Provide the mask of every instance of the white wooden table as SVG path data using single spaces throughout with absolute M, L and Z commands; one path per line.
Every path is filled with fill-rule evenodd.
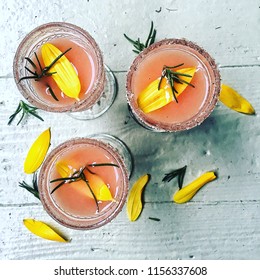
M 146 38 L 152 19 L 157 30 L 157 40 L 170 37 L 185 38 L 195 42 L 206 49 L 218 61 L 223 82 L 233 87 L 252 103 L 258 113 L 260 109 L 260 15 L 260 2 L 256 0 L 213 1 L 209 0 L 187 1 L 163 1 L 115 0 L 41 1 L 37 0 L 7 1 L 1 0 L 0 81 L 0 225 L 0 259 L 260 259 L 260 131 L 259 115 L 247 116 L 234 112 L 219 104 L 211 115 L 202 125 L 187 132 L 159 134 L 146 130 L 138 125 L 129 115 L 125 95 L 125 83 L 126 73 L 135 55 L 122 33 L 126 33 L 133 38 Z M 85 136 L 95 133 L 109 133 L 122 139 L 130 148 L 134 158 L 135 167 L 131 181 L 131 186 L 137 178 L 145 173 L 150 173 L 152 178 L 144 193 L 144 209 L 139 219 L 135 222 L 128 222 L 125 208 L 113 222 L 99 229 L 90 231 L 78 231 L 65 228 L 53 221 L 43 209 L 39 201 L 18 186 L 18 182 L 24 180 L 30 183 L 31 177 L 23 174 L 23 162 L 28 149 L 37 135 L 49 126 L 52 131 L 52 147 L 75 136 Z M 20 126 L 7 125 L 8 118 L 14 111 L 21 97 L 15 84 L 12 73 L 12 63 L 17 46 L 27 33 L 41 24 L 53 21 L 66 21 L 80 26 L 93 35 L 103 52 L 106 64 L 114 71 L 119 85 L 118 96 L 109 111 L 96 120 L 83 122 L 63 115 L 41 112 L 44 122 L 31 118 Z M 210 170 L 216 170 L 220 178 L 206 186 L 188 203 L 181 205 L 174 204 L 171 199 L 178 186 L 173 182 L 165 185 L 161 182 L 164 174 L 186 164 L 188 166 L 184 184 L 188 183 L 204 172 Z M 67 244 L 61 244 L 41 239 L 33 235 L 22 224 L 23 218 L 34 218 L 44 221 L 58 229 L 73 240 Z M 149 217 L 159 218 L 160 222 L 152 221 Z

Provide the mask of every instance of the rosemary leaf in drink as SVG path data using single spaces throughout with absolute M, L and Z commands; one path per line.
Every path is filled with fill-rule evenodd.
M 52 87 L 47 84 L 46 87 L 47 85 L 47 91 L 48 89 L 50 93 L 54 100 L 55 99 L 56 101 L 60 101 L 59 100 L 56 96 L 52 88 L 50 88 Z
M 113 166 L 118 168 L 120 167 L 116 164 L 110 163 L 93 163 L 88 165 L 89 167 L 93 167 L 108 166 Z
M 109 166 L 116 167 L 120 168 L 117 164 L 111 163 L 98 163 L 94 162 L 90 164 L 87 164 L 74 172 L 71 176 L 69 176 L 70 174 L 61 178 L 57 178 L 50 181 L 50 183 L 55 183 L 55 182 L 59 183 L 52 189 L 51 194 L 52 194 L 62 186 L 66 183 L 70 184 L 74 182 L 81 181 L 85 182 L 91 194 L 91 196 L 95 201 L 97 209 L 99 212 L 99 208 L 98 201 L 105 201 L 110 200 L 114 201 L 112 198 L 111 194 L 108 187 L 106 191 L 106 185 L 100 177 L 95 173 L 91 170 L 88 168 L 93 167 Z M 101 193 L 98 189 L 101 185 L 103 190 Z M 84 172 L 86 171 L 89 173 L 87 176 L 91 176 L 87 178 Z M 98 182 L 98 186 L 94 181 L 92 180 L 97 180 Z
M 187 78 L 192 78 L 192 76 L 188 74 L 183 73 L 176 71 L 172 70 L 176 68 L 184 65 L 184 63 L 179 64 L 174 66 L 163 66 L 162 72 L 158 86 L 158 90 L 162 89 L 161 88 L 162 79 L 165 78 L 166 78 L 169 84 L 173 94 L 175 100 L 177 104 L 178 102 L 176 95 L 178 92 L 175 87 L 174 84 L 177 83 L 182 84 L 184 83 L 194 88 L 195 86 L 179 77 L 180 76 L 189 77 Z
M 35 107 L 28 104 L 21 100 L 20 100 L 19 104 L 17 108 L 13 114 L 9 117 L 8 125 L 10 125 L 18 114 L 21 112 L 22 112 L 22 114 L 17 124 L 18 125 L 20 124 L 24 117 L 30 114 L 39 119 L 42 121 L 45 121 L 37 114 L 36 110 L 39 109 Z
M 57 72 L 49 72 L 56 62 L 69 51 L 73 48 L 69 48 L 54 59 L 50 64 L 50 65 L 43 68 L 38 57 L 36 53 L 34 53 L 36 59 L 39 67 L 40 68 L 40 72 L 38 74 L 36 65 L 29 57 L 25 57 L 25 58 L 34 69 L 34 71 L 25 66 L 25 69 L 33 76 L 25 76 L 21 78 L 20 78 L 19 82 L 21 82 L 23 80 L 30 79 L 34 79 L 37 81 L 46 76 L 50 76 L 56 73 Z
M 63 178 L 58 178 L 50 181 L 50 183 L 52 183 L 56 182 L 61 181 L 51 192 L 52 195 L 57 189 L 58 189 L 66 183 L 71 183 L 82 180 L 84 182 L 85 182 L 91 193 L 95 201 L 96 206 L 97 208 L 97 212 L 99 212 L 99 207 L 97 198 L 94 193 L 88 182 L 87 178 L 85 177 L 84 170 L 87 168 L 85 167 L 79 170 L 73 173 L 75 174 L 69 177 Z
M 125 34 L 124 35 L 125 38 L 132 44 L 135 49 L 133 49 L 133 53 L 134 52 L 138 54 L 146 48 L 155 42 L 156 33 L 156 29 L 154 29 L 153 21 L 152 20 L 150 30 L 147 38 L 145 43 L 141 43 L 139 38 L 136 40 L 134 40 L 130 38 Z
M 96 174 L 87 167 L 95 167 L 110 166 L 119 168 L 120 167 L 116 164 L 112 163 L 91 163 L 93 164 L 89 164 L 86 166 L 86 170 L 92 174 Z

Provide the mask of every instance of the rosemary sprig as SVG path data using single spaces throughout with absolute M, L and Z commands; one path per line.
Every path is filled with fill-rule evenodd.
M 108 166 L 113 166 L 118 168 L 120 167 L 116 164 L 110 163 L 91 163 L 93 164 L 89 164 L 86 166 L 93 167 Z
M 37 180 L 37 175 L 38 174 L 34 173 L 32 182 L 32 186 L 28 185 L 25 181 L 19 182 L 19 187 L 26 189 L 28 191 L 33 194 L 36 198 L 40 199 L 39 194 Z
M 84 173 L 85 170 L 88 170 L 90 173 L 95 174 L 95 173 L 88 169 L 90 168 L 87 167 L 91 167 L 110 166 L 119 167 L 118 165 L 111 163 L 91 163 L 93 164 L 89 164 L 79 170 L 75 171 L 72 175 L 72 176 L 60 178 L 57 178 L 50 181 L 50 183 L 61 182 L 51 191 L 51 195 L 52 194 L 58 189 L 66 183 L 71 183 L 76 182 L 81 180 L 85 182 L 91 193 L 94 199 L 96 204 L 97 210 L 99 213 L 99 207 L 97 198 L 94 193 Z
M 190 86 L 195 87 L 194 85 L 180 78 L 181 76 L 190 77 L 191 79 L 192 75 L 182 73 L 172 70 L 176 68 L 184 65 L 184 63 L 173 66 L 166 66 L 166 64 L 163 68 L 162 73 L 158 86 L 158 90 L 162 89 L 161 88 L 162 79 L 165 78 L 167 79 L 170 85 L 175 101 L 178 103 L 177 97 L 176 96 L 176 92 L 178 95 L 178 92 L 174 86 L 174 83 L 178 83 L 182 84 L 185 83 Z
M 130 38 L 125 34 L 124 33 L 124 37 L 134 46 L 133 52 L 137 53 L 138 54 L 146 48 L 155 42 L 156 33 L 156 29 L 154 29 L 153 22 L 152 20 L 150 30 L 147 38 L 145 43 L 141 43 L 139 37 L 136 41 Z
M 183 185 L 183 181 L 186 171 L 187 166 L 186 165 L 183 167 L 172 171 L 172 172 L 165 174 L 165 177 L 161 180 L 164 182 L 169 182 L 176 177 L 178 177 L 178 183 L 179 189 L 181 189 Z
M 26 79 L 34 79 L 37 81 L 46 76 L 50 76 L 56 73 L 57 72 L 49 72 L 49 71 L 59 59 L 72 49 L 73 48 L 69 48 L 54 59 L 50 65 L 43 68 L 37 55 L 34 51 L 34 55 L 35 55 L 39 68 L 40 68 L 40 72 L 38 74 L 36 65 L 29 57 L 25 57 L 25 58 L 33 68 L 34 70 L 34 71 L 25 66 L 25 68 L 31 75 L 32 76 L 27 76 L 20 78 L 19 82 Z
M 22 120 L 25 116 L 30 114 L 39 119 L 42 121 L 45 121 L 37 114 L 36 110 L 39 109 L 35 107 L 28 104 L 21 100 L 20 100 L 19 104 L 17 108 L 13 114 L 9 117 L 8 125 L 10 125 L 18 114 L 21 112 L 22 112 L 22 114 L 17 124 L 18 125 L 20 124 Z
M 85 167 L 73 173 L 73 175 L 69 177 L 62 178 L 58 178 L 50 181 L 50 183 L 59 182 L 60 180 L 60 183 L 51 191 L 51 195 L 52 194 L 63 185 L 66 183 L 71 183 L 76 182 L 81 180 L 85 182 L 87 187 L 88 187 L 95 201 L 95 202 L 97 209 L 98 213 L 99 211 L 99 207 L 97 199 L 92 189 L 89 184 L 88 179 L 87 181 L 86 177 L 84 173 L 84 170 L 87 168 Z

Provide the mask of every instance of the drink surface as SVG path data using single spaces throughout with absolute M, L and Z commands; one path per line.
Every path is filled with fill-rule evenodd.
M 72 40 L 65 38 L 60 38 L 58 39 L 51 40 L 47 42 L 52 44 L 56 47 L 62 52 L 66 51 L 68 48 L 73 48 L 65 54 L 67 58 L 72 64 L 78 75 L 80 82 L 81 86 L 81 90 L 79 96 L 79 100 L 86 98 L 89 91 L 93 85 L 95 81 L 96 69 L 97 62 L 92 50 L 78 44 L 78 43 Z M 45 77 L 38 81 L 31 80 L 32 85 L 36 92 L 39 98 L 43 101 L 47 103 L 52 103 L 56 106 L 68 105 L 77 102 L 77 100 L 73 98 L 67 97 L 59 88 L 52 77 Z M 41 52 L 41 48 L 36 52 L 42 66 L 48 66 L 43 63 Z M 59 101 L 57 101 L 53 98 L 48 89 L 48 85 L 51 87 L 55 95 Z M 38 65 L 36 59 L 33 54 L 31 58 L 37 66 Z
M 69 215 L 82 218 L 87 217 L 94 217 L 97 213 L 97 207 L 94 199 L 88 195 L 88 187 L 84 181 L 80 181 L 72 183 L 66 183 L 58 189 L 52 194 L 52 197 L 57 206 Z M 68 163 L 73 169 L 77 170 L 89 164 L 96 163 L 112 163 L 117 164 L 117 163 L 113 156 L 102 148 L 101 147 L 87 144 L 79 144 L 71 147 L 63 151 L 53 163 L 50 170 L 49 181 L 61 177 L 57 170 L 56 163 L 60 161 Z M 117 195 L 120 187 L 123 183 L 122 173 L 120 168 L 111 166 L 102 166 L 98 167 L 88 167 L 91 172 L 93 172 L 101 178 L 107 185 L 113 198 L 117 201 Z M 99 211 L 101 213 L 111 206 L 112 203 L 118 203 L 114 201 L 98 201 Z M 50 192 L 59 183 L 50 183 L 49 186 Z M 88 171 L 84 174 L 88 177 Z
M 174 101 L 163 107 L 147 114 L 150 119 L 155 122 L 161 122 L 170 124 L 173 123 L 177 123 L 187 121 L 196 115 L 202 107 L 207 97 L 209 85 L 209 79 L 207 70 L 201 61 L 191 51 L 187 51 L 180 46 L 179 48 L 171 48 L 171 46 L 165 46 L 157 49 L 157 50 L 150 53 L 141 61 L 133 75 L 132 90 L 134 94 L 135 103 L 139 95 L 150 83 L 161 76 L 162 72 L 163 66 L 173 66 L 184 63 L 184 65 L 175 69 L 177 71 L 182 68 L 196 67 L 196 72 L 191 82 L 196 87 L 187 86 L 178 98 L 178 104 Z

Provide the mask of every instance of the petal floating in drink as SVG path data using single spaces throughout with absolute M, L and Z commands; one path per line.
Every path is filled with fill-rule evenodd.
M 84 170 L 84 173 L 86 177 L 87 183 L 82 180 L 78 180 L 69 184 L 75 191 L 80 192 L 84 195 L 89 196 L 87 197 L 93 198 L 93 193 L 92 195 L 91 190 L 92 190 L 97 200 L 104 201 L 110 201 L 114 200 L 110 191 L 110 190 L 101 177 L 96 174 L 92 173 L 88 170 Z M 76 169 L 71 165 L 77 166 L 76 165 L 75 163 L 69 163 L 66 161 L 58 161 L 56 164 L 56 168 L 59 174 L 62 178 L 67 178 L 71 176 Z M 89 186 L 91 189 L 90 191 Z
M 65 239 L 55 231 L 49 226 L 43 222 L 32 219 L 24 219 L 23 222 L 26 228 L 34 234 L 42 238 L 53 241 L 62 242 L 67 242 L 69 241 Z
M 148 113 L 154 111 L 163 107 L 175 99 L 169 82 L 167 78 L 163 77 L 161 81 L 160 87 L 159 91 L 158 89 L 161 78 L 156 79 L 145 88 L 140 94 L 137 101 L 140 108 L 144 113 Z M 191 81 L 196 71 L 195 67 L 188 68 L 178 69 L 176 73 L 180 73 L 181 78 L 183 81 L 182 83 L 176 82 L 174 83 L 174 87 L 176 91 L 175 96 L 178 97 L 186 88 Z
M 207 183 L 216 179 L 216 176 L 214 172 L 206 172 L 187 186 L 182 188 L 176 192 L 173 196 L 173 202 L 181 204 L 187 202 L 193 198 L 193 197 L 198 191 L 201 188 Z
M 70 163 L 64 160 L 59 160 L 61 161 L 56 162 L 55 166 L 57 171 L 61 177 L 62 178 L 64 178 L 63 185 L 62 183 L 61 185 L 62 181 L 58 181 L 58 184 L 53 188 L 51 193 L 53 193 L 59 189 L 60 188 L 68 187 L 72 189 L 77 192 L 81 192 L 82 194 L 92 198 L 93 197 L 91 193 L 91 192 L 86 184 L 83 180 L 80 180 L 70 181 L 70 179 L 66 179 L 73 177 L 73 174 L 76 170 L 72 164 L 74 165 L 75 163 L 76 162 Z
M 81 88 L 80 81 L 76 72 L 70 61 L 69 61 L 64 54 L 51 68 L 49 72 L 54 74 L 51 75 L 62 92 L 67 96 L 73 98 L 78 99 Z M 42 56 L 45 66 L 46 67 L 50 65 L 56 58 L 62 54 L 60 50 L 52 44 L 46 43 L 41 47 Z
M 38 137 L 34 142 L 29 150 L 24 163 L 24 172 L 28 174 L 34 173 L 41 165 L 44 160 L 50 145 L 51 134 L 50 129 L 49 127 L 48 129 L 41 133 Z
M 73 169 L 67 162 L 63 161 L 59 161 L 57 162 L 56 163 L 56 167 L 57 171 L 62 178 L 65 178 L 71 176 L 73 172 Z
M 255 114 L 255 111 L 252 105 L 236 91 L 232 88 L 224 84 L 222 84 L 221 87 L 220 97 L 220 101 L 225 105 L 231 109 L 241 113 L 248 114 L 250 115 Z
M 101 177 L 96 174 L 90 173 L 92 172 L 87 171 L 85 174 L 88 181 L 89 185 L 93 191 L 97 199 L 103 201 L 109 201 L 113 200 L 110 190 Z

